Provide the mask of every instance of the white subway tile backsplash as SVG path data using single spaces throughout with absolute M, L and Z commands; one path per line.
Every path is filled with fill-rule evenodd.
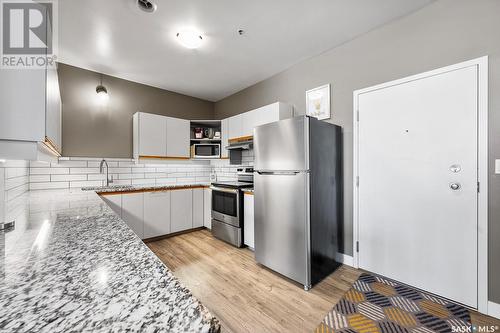
M 38 167 L 50 167 L 50 163 L 46 162 L 36 161 L 31 161 L 30 160 L 29 165 L 31 168 Z
M 51 175 L 51 180 L 52 182 L 63 181 L 86 181 L 87 179 L 87 175 L 85 174 L 73 174 L 71 175 Z
M 204 177 L 196 177 L 195 180 L 196 178 L 196 183 L 203 183 L 208 182 L 206 183 L 210 182 L 210 177 L 208 176 Z
M 5 179 L 9 179 L 18 177 L 27 176 L 29 173 L 29 169 L 27 168 L 19 168 L 15 167 L 17 168 L 5 168 Z
M 19 196 L 25 193 L 29 190 L 29 184 L 27 183 L 20 186 L 7 190 L 6 191 L 5 196 L 5 200 L 9 201 L 14 199 Z
M 145 174 L 143 173 L 138 173 L 134 174 L 119 174 L 118 177 L 120 179 L 143 179 L 145 178 Z
M 7 179 L 5 179 L 5 189 L 8 190 L 24 185 L 29 183 L 29 177 L 27 176 L 20 176 L 22 177 L 18 177 Z
M 98 180 L 105 180 L 106 176 L 105 174 L 88 174 L 87 176 L 87 180 L 91 181 Z M 107 176 L 115 178 L 116 180 L 118 177 L 118 175 L 116 174 L 110 174 Z
M 99 168 L 100 166 L 101 161 L 88 161 L 87 166 L 90 167 L 95 168 Z M 118 161 L 107 161 L 106 159 L 109 168 L 110 167 L 118 167 L 119 163 Z
M 30 183 L 39 182 L 50 182 L 50 175 L 30 175 L 29 179 Z
M 178 184 L 182 184 L 195 183 L 196 181 L 197 180 L 193 177 L 187 177 L 185 178 L 177 178 L 177 182 Z
M 168 176 L 168 174 L 166 173 L 161 173 L 155 172 L 157 173 L 145 173 L 143 178 L 167 178 Z
M 99 174 L 100 172 L 99 168 L 98 167 L 96 168 L 71 168 L 70 171 L 71 174 Z
M 128 173 L 132 173 L 132 169 L 130 168 L 112 168 L 110 167 L 108 172 L 110 173 L 117 174 Z
M 41 182 L 39 183 L 30 183 L 30 190 L 50 189 L 62 189 L 69 188 L 69 182 Z
M 87 187 L 98 186 L 102 186 L 103 182 L 104 181 L 71 181 L 70 183 L 70 187 L 73 188 Z
M 132 181 L 132 185 L 143 185 L 156 184 L 155 179 L 133 179 Z
M 140 167 L 140 165 L 136 165 L 134 162 L 130 161 L 120 161 L 119 163 L 118 161 L 118 166 L 121 167 L 136 167 L 136 166 Z
M 58 161 L 60 162 L 55 163 L 51 163 L 51 168 L 68 167 L 83 167 L 83 168 L 87 167 L 87 161 L 81 161 L 63 160 Z
M 173 163 L 163 161 L 143 163 L 136 163 L 134 159 L 105 158 L 109 166 L 109 176 L 114 178 L 113 185 L 126 185 L 135 184 L 139 185 L 170 184 L 209 183 L 211 175 L 215 174 L 218 180 L 234 181 L 237 177 L 236 173 L 239 166 L 230 166 L 228 160 L 194 162 L 190 161 Z M 8 184 L 13 189 L 21 188 L 23 182 L 29 183 L 31 190 L 59 188 L 71 188 L 87 186 L 101 186 L 106 176 L 100 173 L 99 166 L 102 158 L 62 157 L 58 163 L 51 164 L 38 162 L 23 163 L 27 166 L 24 171 L 15 169 L 6 172 L 10 178 L 21 178 Z M 253 153 L 243 152 L 243 166 L 253 165 Z M 21 161 L 10 165 L 24 165 Z
M 115 179 L 114 178 L 112 185 L 132 185 L 131 180 Z
M 56 174 L 69 174 L 70 170 L 69 168 L 51 168 L 48 167 L 44 168 L 30 168 L 30 175 L 51 174 L 49 175 Z
M 20 160 L 6 160 L 6 161 L 2 163 L 2 167 L 7 168 L 25 168 L 29 167 L 29 163 L 28 161 Z
M 178 181 L 177 180 L 176 178 L 156 178 L 156 183 L 157 185 L 174 184 Z
M 131 169 L 133 173 L 152 173 L 156 172 L 156 168 L 152 167 L 138 168 L 136 167 Z
M 156 170 L 156 172 L 161 173 L 169 173 L 174 172 L 178 169 L 175 168 L 167 167 L 157 167 Z
M 101 158 L 97 158 L 81 157 L 71 157 L 68 159 L 72 160 L 76 160 L 76 161 L 80 160 L 89 161 L 100 161 L 103 159 Z M 62 159 L 66 159 L 63 157 L 61 157 L 60 160 Z

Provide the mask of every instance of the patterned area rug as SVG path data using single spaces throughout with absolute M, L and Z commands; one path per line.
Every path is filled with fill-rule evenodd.
M 391 280 L 377 276 L 363 273 L 352 287 L 326 316 L 322 323 L 316 329 L 315 333 L 377 333 L 430 333 L 434 332 L 445 333 L 456 331 L 452 328 L 469 328 L 471 324 L 469 311 L 464 307 L 444 299 L 421 291 Z

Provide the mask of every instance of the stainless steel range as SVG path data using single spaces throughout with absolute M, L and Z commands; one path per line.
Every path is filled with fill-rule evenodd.
M 242 189 L 253 188 L 253 168 L 238 168 L 238 180 L 234 182 L 213 182 L 211 186 L 212 192 L 212 234 L 217 238 L 227 242 L 238 247 L 243 247 L 243 196 Z

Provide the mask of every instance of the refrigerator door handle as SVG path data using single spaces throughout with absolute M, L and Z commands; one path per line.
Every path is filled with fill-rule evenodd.
M 307 171 L 255 171 L 260 175 L 288 175 L 292 176 L 300 174 L 302 172 L 309 172 Z

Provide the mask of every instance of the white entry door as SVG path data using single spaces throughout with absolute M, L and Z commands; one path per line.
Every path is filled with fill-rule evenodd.
M 359 118 L 358 127 L 358 211 L 359 267 L 476 308 L 478 303 L 478 246 L 478 187 L 478 66 L 473 66 L 454 70 L 362 93 L 358 97 Z

